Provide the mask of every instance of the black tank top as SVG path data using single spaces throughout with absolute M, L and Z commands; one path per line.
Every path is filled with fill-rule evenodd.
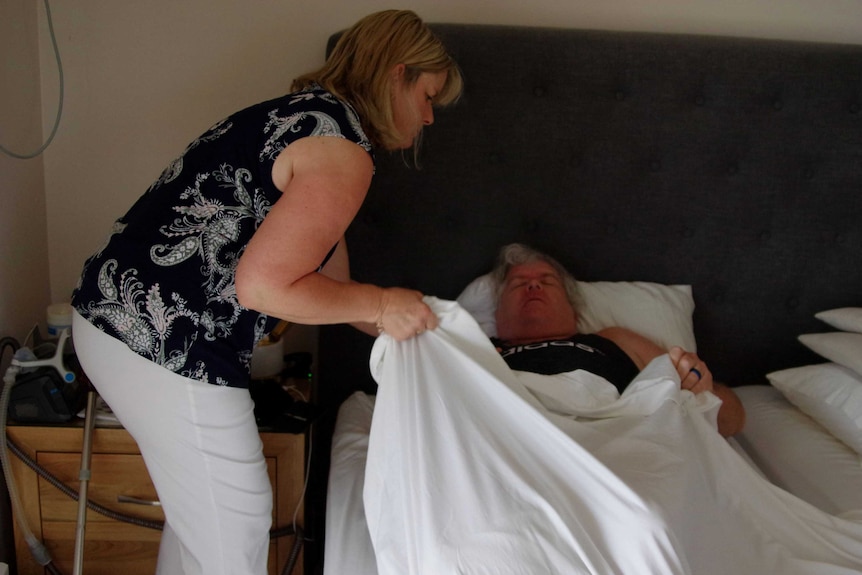
M 581 369 L 605 378 L 617 388 L 620 394 L 640 371 L 628 355 L 611 340 L 595 334 L 576 334 L 570 338 L 517 345 L 508 345 L 495 338 L 491 339 L 511 369 L 549 375 L 557 374 Z

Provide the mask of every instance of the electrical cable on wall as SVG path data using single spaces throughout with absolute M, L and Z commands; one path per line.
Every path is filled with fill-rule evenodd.
M 46 140 L 36 151 L 29 153 L 19 153 L 11 151 L 0 143 L 0 152 L 17 159 L 31 159 L 41 154 L 52 142 L 57 132 L 62 114 L 64 99 L 64 77 L 62 64 L 53 25 L 52 17 L 50 9 L 49 0 L 44 0 L 48 26 L 58 71 L 59 91 L 58 105 L 55 120 L 51 132 Z

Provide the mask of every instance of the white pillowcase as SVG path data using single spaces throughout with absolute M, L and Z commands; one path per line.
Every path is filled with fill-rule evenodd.
M 692 317 L 694 306 L 691 285 L 666 285 L 649 282 L 579 282 L 578 286 L 581 298 L 578 329 L 582 333 L 592 333 L 608 327 L 625 327 L 650 339 L 665 349 L 676 345 L 694 353 L 696 346 Z M 474 317 L 489 337 L 496 337 L 496 286 L 491 274 L 485 274 L 472 281 L 457 298 L 458 303 Z
M 805 334 L 798 336 L 799 341 L 814 352 L 827 359 L 853 370 L 856 374 L 862 376 L 862 333 L 838 332 L 830 332 L 826 333 L 819 333 Z
M 815 317 L 824 322 L 837 329 L 850 332 L 862 333 L 862 308 L 856 307 L 845 307 L 815 313 Z
M 834 362 L 786 369 L 766 374 L 769 381 L 793 404 L 858 453 L 862 454 L 862 377 L 850 370 Z
M 495 283 L 492 278 L 491 274 L 485 274 L 471 281 L 456 299 L 459 304 L 474 317 L 488 337 L 496 337 L 497 333 L 495 316 L 496 304 Z

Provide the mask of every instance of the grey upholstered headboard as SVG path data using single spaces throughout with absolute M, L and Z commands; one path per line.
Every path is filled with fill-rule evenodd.
M 831 307 L 862 304 L 862 47 L 706 37 L 471 25 L 437 25 L 436 29 L 459 63 L 466 77 L 466 92 L 458 106 L 438 112 L 436 124 L 427 130 L 420 171 L 406 167 L 400 155 L 382 155 L 368 200 L 347 235 L 353 274 L 357 280 L 412 287 L 443 298 L 454 298 L 471 279 L 488 270 L 498 247 L 520 240 L 553 253 L 582 280 L 635 280 L 692 284 L 696 303 L 695 327 L 699 350 L 718 379 L 733 384 L 760 382 L 767 371 L 809 361 L 795 336 L 805 331 L 824 329 L 812 314 Z M 357 334 L 361 351 L 336 327 L 321 330 L 320 386 L 355 385 L 366 369 L 368 338 Z
M 554 254 L 582 280 L 634 280 L 692 284 L 696 306 L 694 318 L 698 349 L 718 380 L 731 384 L 764 383 L 766 372 L 816 360 L 795 338 L 800 333 L 828 329 L 812 317 L 818 310 L 862 304 L 862 47 L 728 38 L 554 29 L 445 24 L 434 26 L 463 69 L 466 94 L 457 106 L 440 112 L 426 134 L 421 171 L 407 168 L 399 155 L 380 155 L 372 190 L 348 234 L 353 276 L 360 281 L 409 287 L 444 298 L 454 298 L 471 279 L 489 269 L 499 246 L 518 240 Z M 373 389 L 366 366 L 372 341 L 349 327 L 323 327 L 320 337 L 318 401 L 330 410 L 355 388 Z

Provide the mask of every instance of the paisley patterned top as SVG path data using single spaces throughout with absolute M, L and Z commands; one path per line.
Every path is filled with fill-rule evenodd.
M 218 385 L 247 388 L 253 345 L 274 326 L 277 320 L 239 305 L 235 288 L 235 269 L 246 245 L 281 193 L 272 183 L 271 170 L 276 156 L 291 143 L 308 135 L 347 138 L 372 153 L 370 144 L 352 107 L 317 87 L 249 107 L 221 121 L 191 143 L 123 217 L 115 223 L 105 245 L 87 260 L 71 301 L 76 310 L 98 328 L 124 342 L 134 352 L 180 375 Z

